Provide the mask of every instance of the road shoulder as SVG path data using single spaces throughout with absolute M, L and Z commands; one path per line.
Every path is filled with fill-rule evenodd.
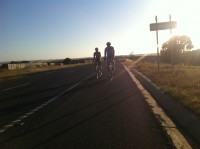
M 135 82 L 138 87 L 139 88 L 146 99 L 147 102 L 150 106 L 153 112 L 154 113 L 164 129 L 172 140 L 176 148 L 192 148 L 183 135 L 180 133 L 175 124 L 167 115 L 169 113 L 168 111 L 166 115 L 164 111 L 165 110 L 170 110 L 171 108 L 174 109 L 173 111 L 178 111 L 179 114 L 179 115 L 182 114 L 180 109 L 182 109 L 179 106 L 178 110 L 176 108 L 178 105 L 169 102 L 164 95 L 160 92 L 159 88 L 154 85 L 145 77 L 134 69 L 129 70 L 126 66 L 125 68 L 134 82 Z M 161 105 L 159 101 L 161 101 L 160 100 L 167 103 L 162 103 Z M 163 108 L 163 105 L 163 104 L 166 105 Z M 160 108 L 159 104 L 160 105 L 162 106 Z M 172 112 L 170 115 L 173 114 Z M 166 106 L 167 106 L 167 108 L 165 107 Z M 163 111 L 162 108 L 164 109 Z M 157 103 L 158 101 L 158 105 Z

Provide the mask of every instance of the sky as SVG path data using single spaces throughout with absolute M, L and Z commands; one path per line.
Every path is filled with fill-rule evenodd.
M 200 17 L 199 0 L 0 0 L 0 61 L 39 60 L 54 59 L 75 58 L 92 57 L 96 47 L 98 47 L 103 56 L 104 50 L 106 46 L 106 42 L 111 42 L 111 44 L 115 49 L 116 55 L 128 55 L 132 52 L 135 54 L 157 53 L 156 37 L 156 33 L 150 30 L 149 23 L 155 23 L 155 16 L 158 16 L 158 22 L 165 22 L 169 21 L 169 15 L 172 15 L 172 21 L 177 21 L 177 28 L 172 30 L 172 34 L 167 30 L 159 31 L 159 47 L 173 35 L 186 35 L 190 37 L 194 45 L 194 49 L 200 48 Z

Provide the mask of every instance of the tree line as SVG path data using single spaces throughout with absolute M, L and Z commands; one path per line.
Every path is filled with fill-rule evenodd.
M 72 64 L 85 63 L 84 59 L 74 59 L 66 58 L 63 60 L 63 64 Z
M 192 41 L 191 41 L 190 37 L 189 37 L 185 35 L 181 36 L 180 35 L 176 35 L 172 37 L 167 41 L 162 44 L 162 48 L 160 52 L 160 58 L 161 62 L 167 63 L 171 63 L 172 61 L 174 64 L 178 64 L 195 65 L 200 65 L 200 49 L 196 50 L 191 50 L 193 47 Z

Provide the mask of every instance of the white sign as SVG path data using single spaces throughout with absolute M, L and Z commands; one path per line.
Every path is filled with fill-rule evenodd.
M 175 21 L 170 21 L 172 22 L 168 22 L 154 23 L 150 24 L 150 31 L 163 30 L 167 29 L 171 29 L 176 28 L 177 24 L 177 22 Z

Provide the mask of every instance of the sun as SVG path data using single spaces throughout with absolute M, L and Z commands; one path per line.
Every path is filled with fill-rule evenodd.
M 199 20 L 200 13 L 199 4 L 199 0 L 181 0 L 183 1 L 177 0 L 167 0 L 169 1 L 163 0 L 158 1 L 156 0 L 152 0 L 152 13 L 155 13 L 153 14 L 158 15 L 158 18 L 160 22 L 168 21 L 169 19 L 169 15 L 173 16 L 172 17 L 172 21 L 177 21 L 177 27 L 174 31 L 173 29 L 173 34 L 184 35 L 186 35 L 190 37 L 192 41 L 195 48 L 200 48 L 200 37 L 199 39 L 200 33 L 200 18 Z M 167 38 L 167 34 L 166 37 L 162 37 L 165 38 Z M 164 36 L 164 34 L 163 35 L 160 36 Z

